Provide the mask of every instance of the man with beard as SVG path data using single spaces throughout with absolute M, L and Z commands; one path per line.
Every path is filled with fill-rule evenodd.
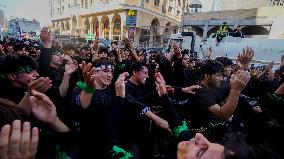
M 207 60 L 204 64 L 201 69 L 202 73 L 203 73 L 201 83 L 202 88 L 198 89 L 195 93 L 194 98 L 194 106 L 190 112 L 191 120 L 191 126 L 198 128 L 204 127 L 208 129 L 209 135 L 213 140 L 217 140 L 223 137 L 222 130 L 225 128 L 222 126 L 226 126 L 228 121 L 230 121 L 237 107 L 241 91 L 245 88 L 250 78 L 249 72 L 243 71 L 239 71 L 235 74 L 231 76 L 230 83 L 230 88 L 226 94 L 225 90 L 221 91 L 217 89 L 222 79 L 222 75 L 223 69 L 222 64 L 212 60 Z

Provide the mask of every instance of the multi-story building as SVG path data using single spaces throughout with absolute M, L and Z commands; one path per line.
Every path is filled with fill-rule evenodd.
M 96 37 L 113 40 L 119 40 L 121 37 L 135 35 L 133 40 L 143 42 L 158 43 L 162 42 L 164 37 L 175 31 L 174 26 L 178 27 L 180 23 L 183 10 L 183 5 L 185 0 L 49 0 L 49 5 L 50 15 L 52 19 L 53 27 L 55 30 L 59 31 L 61 35 L 70 35 L 85 36 L 88 34 L 96 34 Z
M 35 20 L 29 20 L 21 18 L 14 18 L 16 19 L 11 19 L 8 23 L 8 29 L 10 34 L 14 35 L 18 35 L 20 33 L 31 33 L 31 32 L 35 33 L 39 33 L 41 28 L 40 26 L 40 22 L 39 22 Z

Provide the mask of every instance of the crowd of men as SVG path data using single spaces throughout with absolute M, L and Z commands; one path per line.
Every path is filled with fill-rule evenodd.
M 32 158 L 47 159 L 76 159 L 80 158 L 109 159 L 125 159 L 132 158 L 147 159 L 164 158 L 193 159 L 197 158 L 224 159 L 254 159 L 283 158 L 284 128 L 284 56 L 282 56 L 280 68 L 273 72 L 273 61 L 262 68 L 262 70 L 250 66 L 255 51 L 248 47 L 240 51 L 235 64 L 227 57 L 210 58 L 212 49 L 208 51 L 208 58 L 200 60 L 190 56 L 189 50 L 182 50 L 176 42 L 171 41 L 169 53 L 146 52 L 133 48 L 130 40 L 125 38 L 120 42 L 113 41 L 110 48 L 99 46 L 99 41 L 95 40 L 89 43 L 63 44 L 52 38 L 50 30 L 43 28 L 40 35 L 41 41 L 6 39 L 0 43 L 0 128 L 0 159 L 28 159 Z

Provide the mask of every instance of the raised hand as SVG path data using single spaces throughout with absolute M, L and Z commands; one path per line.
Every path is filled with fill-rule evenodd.
M 128 38 L 124 37 L 123 40 L 122 40 L 128 50 L 132 50 L 132 46 L 130 40 Z
M 29 83 L 28 86 L 29 90 L 35 90 L 39 92 L 44 93 L 49 90 L 52 86 L 52 82 L 48 77 L 44 78 L 45 77 L 41 77 Z
M 209 47 L 208 50 L 207 58 L 210 59 L 211 59 L 213 50 L 212 51 L 212 47 Z
M 98 50 L 99 48 L 99 39 L 97 39 L 93 41 L 93 46 L 94 50 Z
M 165 94 L 167 93 L 166 84 L 165 79 L 164 81 L 163 77 L 160 72 L 156 72 L 158 73 L 155 73 L 155 77 L 156 81 L 155 80 L 156 87 L 156 91 L 157 89 L 158 94 L 160 97 Z
M 52 43 L 52 39 L 51 32 L 47 27 L 43 27 L 45 28 L 42 28 L 40 35 L 40 39 L 42 40 L 44 44 L 44 48 L 51 48 Z
M 125 96 L 125 85 L 126 81 L 125 80 L 129 75 L 129 73 L 127 72 L 123 72 L 125 73 L 120 74 L 116 82 L 115 83 L 116 96 L 119 96 L 124 98 Z
M 32 106 L 32 111 L 35 117 L 39 120 L 46 123 L 50 124 L 54 123 L 57 119 L 57 115 L 56 108 L 50 99 L 46 95 L 33 90 L 30 92 L 32 93 L 29 99 Z
M 237 64 L 240 68 L 244 69 L 248 69 L 249 67 L 249 63 L 251 62 L 254 55 L 254 50 L 250 47 L 245 48 L 247 49 L 243 49 L 243 52 L 238 54 L 237 59 Z
M 197 85 L 193 85 L 193 86 L 182 88 L 182 90 L 184 93 L 195 94 L 194 90 L 201 88 L 201 86 Z
M 95 74 L 95 70 L 96 71 L 94 67 L 93 68 L 91 63 L 86 64 L 86 62 L 84 61 L 79 65 L 83 75 L 83 77 L 86 83 L 93 88 L 96 88 L 95 79 L 97 78 L 97 74 Z
M 232 75 L 230 81 L 232 91 L 233 90 L 240 92 L 245 88 L 251 77 L 249 72 L 241 70 L 237 71 L 237 73 Z
M 70 75 L 75 72 L 78 68 L 78 65 L 76 60 L 72 60 L 74 61 L 68 61 L 66 65 L 65 66 L 65 73 L 69 75 Z
M 34 127 L 31 131 L 31 126 L 29 122 L 24 122 L 22 125 L 20 120 L 16 120 L 10 125 L 8 124 L 3 126 L 1 129 L 0 136 L 0 158 L 3 159 L 32 159 L 34 158 L 37 151 L 38 142 L 39 138 L 39 132 L 38 128 Z

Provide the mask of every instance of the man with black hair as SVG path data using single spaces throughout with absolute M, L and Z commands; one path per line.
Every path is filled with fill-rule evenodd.
M 51 33 L 47 28 L 43 28 L 40 36 L 44 44 L 44 48 L 41 53 L 39 59 L 39 73 L 44 76 L 50 77 L 50 78 L 53 82 L 54 87 L 59 89 L 60 96 L 63 98 L 66 97 L 68 91 L 70 86 L 70 80 L 71 74 L 72 74 L 77 70 L 78 66 L 77 62 L 75 60 L 71 61 L 68 61 L 64 68 L 62 67 L 63 57 L 63 53 L 61 49 L 62 48 L 55 47 L 51 47 L 52 43 L 52 40 Z M 75 84 L 71 82 L 71 86 Z
M 226 90 L 218 90 L 222 76 L 223 68 L 222 64 L 216 61 L 211 60 L 207 60 L 201 68 L 202 73 L 201 88 L 196 91 L 194 97 L 194 107 L 191 111 L 192 120 L 191 121 L 191 125 L 194 127 L 206 127 L 211 134 L 207 134 L 214 140 L 218 140 L 223 137 L 221 130 L 217 129 L 212 129 L 218 127 L 221 125 L 225 126 L 230 120 L 236 109 L 238 104 L 239 98 L 241 92 L 246 86 L 250 78 L 249 72 L 243 71 L 239 71 L 231 77 L 230 82 L 230 89 Z
M 232 67 L 233 63 L 232 60 L 226 57 L 217 57 L 215 60 L 219 62 L 223 65 L 224 69 L 223 70 L 223 79 L 221 84 L 223 87 L 224 83 L 226 85 L 228 85 L 230 81 L 229 80 L 229 79 L 231 75 Z
M 99 158 L 119 158 L 118 155 L 127 155 L 132 156 L 128 153 L 121 153 L 116 150 L 123 148 L 119 145 L 117 128 L 120 118 L 121 109 L 124 103 L 125 91 L 125 79 L 128 75 L 128 73 L 121 74 L 115 84 L 115 91 L 111 85 L 113 76 L 114 66 L 110 60 L 106 58 L 96 60 L 93 68 L 91 63 L 86 64 L 84 61 L 80 66 L 84 77 L 85 82 L 81 82 L 77 83 L 79 89 L 75 91 L 72 110 L 77 112 L 77 117 L 72 119 L 72 122 L 77 126 L 77 130 L 80 131 L 81 141 L 81 157 L 83 159 L 92 157 Z M 89 146 L 89 142 L 94 145 Z
M 36 70 L 37 68 L 37 64 L 31 57 L 22 55 L 22 56 L 10 54 L 6 54 L 8 55 L 1 56 L 0 61 L 0 88 L 1 86 L 0 97 L 3 98 L 8 99 L 19 105 L 21 107 L 29 114 L 31 113 L 31 108 L 28 103 L 29 98 L 30 94 L 30 90 L 33 89 L 44 93 L 50 89 L 52 85 L 51 83 L 52 81 L 48 78 L 44 78 L 42 77 L 38 79 L 39 75 Z
M 126 96 L 128 107 L 123 110 L 123 114 L 122 118 L 123 118 L 122 124 L 123 136 L 123 140 L 129 144 L 136 143 L 138 147 L 139 151 L 140 158 L 144 159 L 151 158 L 153 147 L 152 148 L 153 142 L 153 138 L 150 131 L 151 127 L 150 120 L 152 120 L 155 125 L 160 128 L 170 131 L 169 127 L 168 122 L 155 114 L 151 111 L 151 107 L 155 105 L 160 105 L 159 97 L 156 91 L 155 86 L 148 82 L 147 79 L 149 78 L 148 71 L 146 64 L 139 62 L 135 62 L 131 64 L 129 71 L 130 77 L 126 84 Z M 130 134 L 129 131 L 123 131 L 127 129 L 125 128 L 132 130 Z

